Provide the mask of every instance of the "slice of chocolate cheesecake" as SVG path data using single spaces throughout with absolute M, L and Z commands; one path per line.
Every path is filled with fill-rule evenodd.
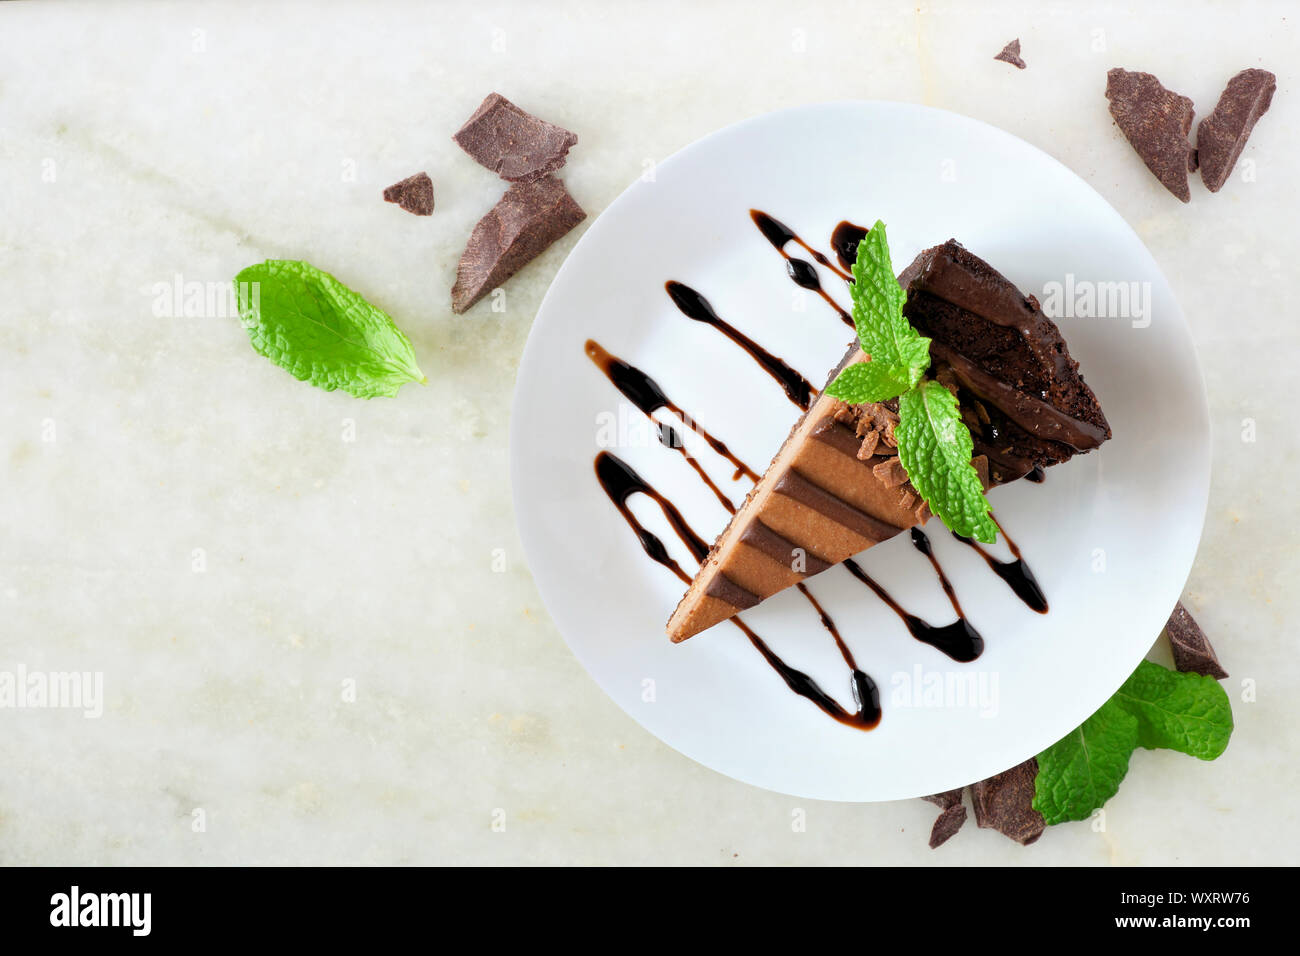
M 926 519 L 930 511 L 908 480 L 897 455 L 894 429 L 898 422 L 896 401 L 850 405 L 822 392 L 793 428 L 780 450 L 714 545 L 668 623 L 669 638 L 678 643 Z M 954 240 L 922 252 L 898 278 L 908 293 L 904 314 L 919 333 L 931 338 L 932 374 L 955 393 L 974 442 L 974 464 L 985 486 L 1011 481 L 1097 447 L 1110 436 L 1109 424 L 1054 323 L 1006 278 Z M 828 378 L 828 384 L 846 366 L 867 359 L 856 341 Z

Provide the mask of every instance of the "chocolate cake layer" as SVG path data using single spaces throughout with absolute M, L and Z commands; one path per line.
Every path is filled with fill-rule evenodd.
M 1096 448 L 1112 434 L 1097 399 L 1084 380 L 1057 326 L 1043 313 L 1036 299 L 1024 296 L 1007 278 L 953 240 L 924 251 L 902 275 L 909 294 L 903 313 L 920 333 L 931 338 L 932 373 L 941 380 L 952 379 L 958 386 L 958 398 L 971 429 L 976 452 L 988 457 L 994 482 L 1003 483 L 1025 475 L 1036 466 L 1045 467 L 1067 460 L 1074 454 Z
M 849 406 L 822 392 L 799 421 L 714 546 L 669 621 L 668 634 L 677 643 L 928 518 L 928 509 L 906 478 L 896 455 L 897 402 Z M 931 338 L 932 375 L 956 391 L 976 446 L 974 463 L 986 487 L 1019 478 L 1036 466 L 1045 467 L 1100 445 L 1111 433 L 1095 397 L 1083 380 L 1059 332 L 1034 299 L 1026 297 L 992 267 L 951 240 L 922 253 L 898 279 L 909 293 L 904 312 L 917 330 Z M 855 342 L 826 380 L 832 381 L 843 367 L 867 359 Z

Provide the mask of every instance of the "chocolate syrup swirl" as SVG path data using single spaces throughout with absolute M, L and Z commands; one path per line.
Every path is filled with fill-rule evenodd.
M 801 247 L 813 257 L 815 261 L 831 270 L 844 279 L 850 279 L 850 275 L 837 269 L 828 257 L 808 244 L 786 225 L 768 214 L 756 209 L 751 209 L 750 214 L 753 221 L 767 240 L 780 252 L 785 255 L 785 248 L 791 241 Z
M 682 313 L 693 320 L 713 326 L 742 348 L 770 375 L 780 384 L 791 401 L 805 411 L 810 407 L 812 395 L 817 392 L 809 381 L 779 358 L 766 350 L 717 315 L 708 301 L 697 291 L 679 282 L 670 281 L 665 284 L 665 288 L 673 302 Z
M 854 322 L 850 314 L 837 304 L 822 286 L 816 268 L 807 260 L 791 256 L 785 247 L 792 241 L 811 253 L 815 260 L 830 269 L 843 279 L 850 279 L 849 275 L 837 269 L 825 255 L 813 249 L 785 225 L 762 211 L 751 209 L 750 214 L 756 226 L 786 261 L 787 274 L 798 286 L 815 292 L 840 315 L 842 321 L 854 328 Z
M 997 559 L 972 539 L 953 533 L 954 537 L 966 544 L 981 556 L 991 570 L 1003 580 L 1026 606 L 1038 613 L 1045 614 L 1049 612 L 1049 605 L 1032 571 L 1024 560 L 1018 547 L 994 517 L 994 521 L 1012 553 L 1014 561 L 1006 562 Z
M 594 466 L 597 478 L 607 495 L 637 535 L 643 549 L 651 559 L 671 570 L 689 586 L 691 578 L 668 553 L 661 540 L 642 525 L 628 507 L 628 499 L 635 494 L 644 494 L 658 504 L 672 528 L 698 561 L 703 561 L 710 550 L 710 546 L 692 530 L 674 504 L 650 485 L 623 460 L 608 452 L 601 452 L 595 457 Z
M 856 262 L 858 246 L 869 230 L 847 221 L 841 221 L 832 232 L 831 243 L 833 250 L 844 269 L 851 271 Z
M 687 451 L 681 437 L 671 425 L 653 420 L 652 413 L 660 409 L 666 409 L 679 417 L 686 426 L 698 434 L 719 454 L 728 460 L 735 468 L 733 480 L 739 479 L 743 475 L 757 481 L 758 475 L 731 452 L 727 445 L 699 425 L 690 415 L 669 399 L 657 382 L 636 367 L 611 354 L 593 340 L 588 339 L 583 349 L 588 356 L 624 396 L 646 415 L 655 426 L 659 440 L 664 446 L 678 451 L 729 512 L 734 513 L 735 507 L 704 470 L 696 458 Z
M 984 639 L 960 612 L 957 620 L 945 626 L 935 626 L 908 612 L 900 605 L 852 559 L 846 559 L 843 564 L 853 576 L 873 591 L 902 621 L 915 639 L 935 648 L 956 661 L 966 663 L 975 660 L 983 653 Z
M 742 631 L 793 692 L 809 700 L 830 717 L 840 723 L 864 730 L 874 729 L 879 723 L 881 716 L 879 693 L 875 682 L 862 671 L 854 669 L 852 673 L 852 692 L 858 709 L 855 713 L 847 711 L 833 698 L 826 694 L 810 676 L 790 666 L 771 650 L 761 638 L 737 617 L 732 617 L 731 621 Z

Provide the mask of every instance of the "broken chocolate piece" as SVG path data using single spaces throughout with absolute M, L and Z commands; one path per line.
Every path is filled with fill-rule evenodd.
M 1116 123 L 1147 166 L 1165 187 L 1183 202 L 1190 202 L 1188 171 L 1196 167 L 1194 151 L 1187 139 L 1194 113 L 1192 101 L 1165 88 L 1153 74 L 1114 68 L 1109 71 L 1106 92 L 1110 111 Z
M 454 312 L 463 313 L 488 292 L 499 286 L 584 219 L 586 214 L 573 199 L 559 180 L 549 176 L 538 181 L 512 185 L 494 207 L 476 224 L 458 265 L 456 281 L 452 290 L 452 307 Z
M 943 844 L 960 830 L 967 818 L 967 809 L 959 803 L 946 809 L 938 816 L 933 824 L 929 840 L 929 846 L 932 850 Z
M 1223 680 L 1229 676 L 1221 665 L 1213 648 L 1203 631 L 1180 602 L 1176 606 L 1165 627 L 1171 646 L 1176 669 L 1181 672 L 1191 672 Z
M 920 798 L 946 810 L 961 803 L 965 787 L 960 787 L 955 789 L 935 794 L 924 796 Z
M 513 182 L 533 182 L 557 170 L 565 164 L 568 151 L 577 141 L 577 136 L 568 130 L 542 120 L 520 109 L 499 94 L 491 93 L 453 138 L 471 157 L 506 180 Z
M 1276 88 L 1276 76 L 1271 72 L 1259 69 L 1247 69 L 1236 74 L 1228 83 L 1212 113 L 1197 126 L 1197 150 L 1203 181 L 1211 192 L 1218 192 L 1227 180 L 1256 122 L 1267 111 Z
M 383 197 L 386 202 L 394 203 L 410 213 L 421 216 L 431 215 L 434 209 L 434 191 L 431 179 L 425 172 L 420 172 L 383 190 Z
M 1000 61 L 1008 63 L 1022 70 L 1026 68 L 1026 64 L 1020 56 L 1021 49 L 1019 37 L 1006 44 L 1006 45 L 1000 53 L 995 56 L 994 59 Z
M 1034 842 L 1042 835 L 1046 825 L 1042 815 L 1032 807 L 1035 781 L 1038 770 L 1036 758 L 1031 758 L 1015 767 L 972 785 L 972 801 L 977 827 L 995 829 L 1024 846 Z

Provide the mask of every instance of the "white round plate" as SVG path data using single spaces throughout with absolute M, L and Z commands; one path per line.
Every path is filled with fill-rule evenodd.
M 917 797 L 985 778 L 1033 756 L 1081 724 L 1128 676 L 1156 638 L 1185 584 L 1202 530 L 1209 484 L 1209 425 L 1203 382 L 1183 316 L 1153 258 L 1125 222 L 1094 190 L 1056 160 L 1001 130 L 948 112 L 895 102 L 839 102 L 791 109 L 740 122 L 682 150 L 624 192 L 586 232 L 558 273 L 538 314 L 518 372 L 511 436 L 514 505 L 526 556 L 546 606 L 576 655 L 607 694 L 655 736 L 704 765 L 751 784 L 808 798 L 869 801 Z M 729 516 L 680 455 L 658 444 L 642 418 L 583 353 L 588 337 L 650 374 L 676 403 L 761 473 L 799 415 L 777 384 L 729 339 L 679 313 L 663 290 L 666 279 L 680 280 L 707 296 L 719 314 L 820 386 L 853 334 L 822 301 L 789 281 L 780 257 L 749 219 L 750 208 L 767 211 L 822 251 L 838 221 L 887 222 L 896 270 L 926 247 L 954 237 L 1046 304 L 1050 282 L 1074 291 L 1082 318 L 1049 307 L 1109 418 L 1115 436 L 1100 449 L 1048 470 L 1046 483 L 1016 482 L 990 492 L 996 516 L 1020 546 L 1051 604 L 1050 614 L 1033 614 L 974 554 L 931 521 L 931 538 L 969 618 L 987 640 L 983 657 L 963 666 L 913 639 L 895 615 L 840 567 L 808 581 L 881 691 L 884 719 L 870 733 L 841 725 L 789 690 L 735 626 L 725 623 L 675 646 L 663 627 L 685 588 L 668 570 L 649 559 L 595 479 L 593 458 L 610 449 L 680 507 L 688 522 L 711 542 Z M 742 616 L 784 659 L 852 708 L 848 670 L 806 600 L 790 589 Z M 954 618 L 927 560 L 901 535 L 862 554 L 859 562 L 906 608 L 938 624 Z M 696 567 L 651 500 L 638 494 L 630 506 L 689 573 Z M 689 434 L 686 443 L 734 501 L 742 501 L 750 482 L 733 480 L 726 462 Z M 822 269 L 824 286 L 847 304 L 845 285 Z M 1127 310 L 1113 294 L 1116 281 L 1137 294 Z M 1080 300 L 1090 287 L 1104 307 Z

